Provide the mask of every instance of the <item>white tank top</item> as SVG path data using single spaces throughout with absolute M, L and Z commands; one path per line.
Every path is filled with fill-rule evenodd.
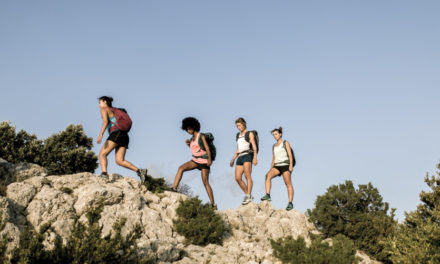
M 281 166 L 290 165 L 289 158 L 287 152 L 287 151 L 283 146 L 284 142 L 283 142 L 278 146 L 274 145 L 274 150 L 273 148 L 275 158 L 274 165 L 277 166 Z
M 237 156 L 242 156 L 248 154 L 249 154 L 248 150 L 250 150 L 250 142 L 247 142 L 245 139 L 245 134 L 242 135 L 240 134 L 237 141 L 238 147 L 238 153 L 241 153 Z

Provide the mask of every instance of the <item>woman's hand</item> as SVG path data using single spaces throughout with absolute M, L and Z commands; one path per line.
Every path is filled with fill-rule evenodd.
M 187 145 L 188 146 L 190 146 L 190 140 L 188 139 L 186 139 L 185 142 Z
M 98 136 L 97 140 L 97 144 L 100 144 L 102 141 L 102 135 L 101 135 L 99 136 Z
M 289 170 L 292 174 L 293 168 L 293 166 L 291 164 L 289 167 Z
M 258 157 L 254 156 L 253 161 L 254 162 L 252 162 L 255 167 L 258 163 L 257 158 Z
M 230 167 L 233 167 L 234 165 L 235 159 L 236 158 L 232 159 L 230 163 Z
M 208 158 L 207 163 L 208 166 L 211 166 L 212 164 L 212 159 L 210 158 Z

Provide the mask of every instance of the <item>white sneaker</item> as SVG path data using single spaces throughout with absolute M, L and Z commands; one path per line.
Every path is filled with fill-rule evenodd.
M 242 203 L 242 205 L 245 205 L 251 202 L 252 201 L 252 197 L 250 195 L 246 195 Z

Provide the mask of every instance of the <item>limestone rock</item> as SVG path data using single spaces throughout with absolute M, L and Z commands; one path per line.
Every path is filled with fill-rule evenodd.
M 309 234 L 319 232 L 303 213 L 296 211 L 275 210 L 268 201 L 257 204 L 252 202 L 235 210 L 218 211 L 231 231 L 225 237 L 223 245 L 208 245 L 204 247 L 185 244 L 185 238 L 177 234 L 173 226 L 173 220 L 176 216 L 175 211 L 180 201 L 188 198 L 184 195 L 168 191 L 158 194 L 151 193 L 136 179 L 111 173 L 107 179 L 90 173 L 81 173 L 59 176 L 47 176 L 45 170 L 36 165 L 28 164 L 12 165 L 0 159 L 0 173 L 14 179 L 23 180 L 9 184 L 6 193 L 7 197 L 0 197 L 0 210 L 5 227 L 0 234 L 9 238 L 8 251 L 17 245 L 20 232 L 25 224 L 30 223 L 37 231 L 44 223 L 51 223 L 52 231 L 45 242 L 48 248 L 58 234 L 65 240 L 68 236 L 75 220 L 86 221 L 86 212 L 93 205 L 104 204 L 99 224 L 102 225 L 103 235 L 109 234 L 116 222 L 124 218 L 126 223 L 122 230 L 122 235 L 127 235 L 137 224 L 143 228 L 143 234 L 137 242 L 140 252 L 155 256 L 157 263 L 266 263 L 281 263 L 272 254 L 270 240 L 288 236 L 302 236 L 310 243 Z M 363 259 L 362 263 L 376 263 L 359 251 L 357 255 Z

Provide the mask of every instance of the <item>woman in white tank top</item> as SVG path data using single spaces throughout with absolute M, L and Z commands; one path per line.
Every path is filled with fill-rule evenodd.
M 265 187 L 266 191 L 266 195 L 261 198 L 262 201 L 271 201 L 270 193 L 271 189 L 271 180 L 275 177 L 282 175 L 287 188 L 289 202 L 285 210 L 289 210 L 293 209 L 293 199 L 294 191 L 291 180 L 291 174 L 293 170 L 293 157 L 290 144 L 288 141 L 282 139 L 282 127 L 272 130 L 273 137 L 277 141 L 273 146 L 273 158 L 270 171 L 266 174 Z
M 237 159 L 235 171 L 235 178 L 240 187 L 245 194 L 242 204 L 243 205 L 247 204 L 251 202 L 253 198 L 251 193 L 252 193 L 253 182 L 251 177 L 252 169 L 252 164 L 257 166 L 257 149 L 254 134 L 246 130 L 246 121 L 242 118 L 238 118 L 236 121 L 236 125 L 239 132 L 237 136 L 237 148 L 231 161 L 229 166 L 233 167 L 236 159 Z M 242 178 L 244 173 L 246 180 L 246 184 Z M 246 133 L 249 133 L 248 136 L 249 141 L 246 140 Z

